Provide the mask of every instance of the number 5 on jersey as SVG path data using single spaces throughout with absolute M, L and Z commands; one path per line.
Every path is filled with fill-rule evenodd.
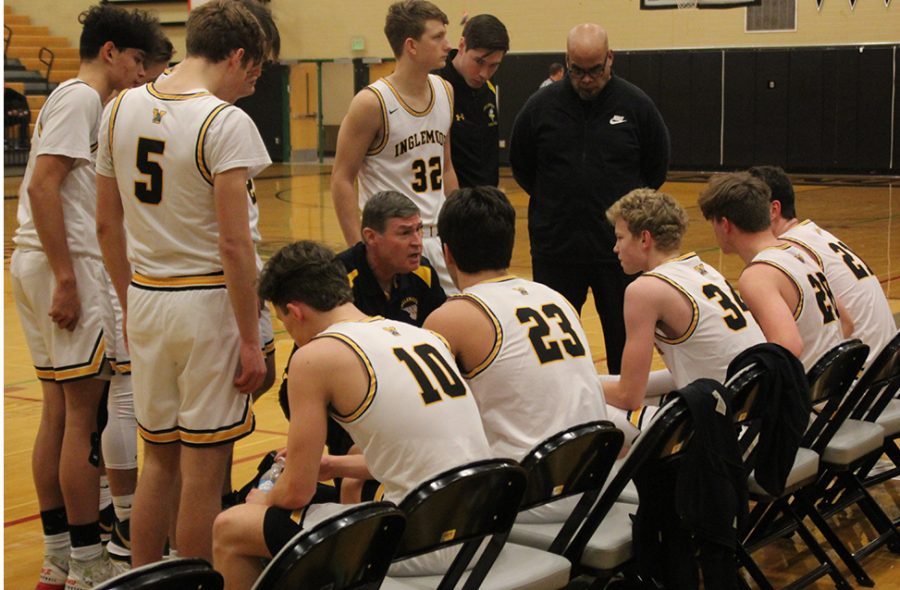
M 161 203 L 163 187 L 163 169 L 157 158 L 161 157 L 165 148 L 165 141 L 141 137 L 138 142 L 136 166 L 140 173 L 147 177 L 147 181 L 135 181 L 134 186 L 135 195 L 141 203 L 156 205 Z

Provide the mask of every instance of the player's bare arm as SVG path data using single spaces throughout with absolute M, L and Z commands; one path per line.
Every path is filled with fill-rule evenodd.
M 97 234 L 105 266 L 110 277 L 123 310 L 127 310 L 127 290 L 132 278 L 132 269 L 127 257 L 127 242 L 124 224 L 124 211 L 116 179 L 98 174 L 96 178 L 97 192 Z
M 493 324 L 484 311 L 471 301 L 464 298 L 451 298 L 426 318 L 423 327 L 439 334 L 447 341 L 461 371 L 465 374 L 473 370 L 487 360 L 493 348 L 496 336 Z
M 458 179 L 452 162 L 451 149 L 452 133 L 448 132 L 444 145 L 443 164 L 443 190 L 445 196 L 450 194 L 459 188 Z M 453 87 L 448 85 L 451 101 L 453 105 L 454 93 Z M 451 115 L 453 110 L 451 107 Z
M 331 183 L 332 197 L 340 226 L 348 246 L 352 246 L 361 240 L 360 227 L 360 213 L 358 203 L 358 195 L 355 182 L 368 150 L 380 141 L 385 130 L 383 128 L 381 103 L 373 91 L 365 89 L 355 96 L 339 129 Z
M 835 302 L 837 306 L 840 319 L 842 334 L 844 338 L 849 338 L 852 336 L 855 326 L 852 318 L 846 307 L 841 300 L 836 298 Z
M 257 274 L 254 246 L 250 234 L 246 192 L 247 168 L 235 168 L 217 174 L 214 179 L 214 194 L 217 220 L 219 227 L 219 248 L 227 288 L 240 335 L 240 368 L 234 384 L 242 393 L 251 393 L 259 388 L 267 372 L 261 348 L 258 324 L 259 305 L 255 289 Z
M 60 194 L 62 184 L 74 165 L 74 158 L 52 154 L 44 154 L 36 157 L 33 175 L 27 189 L 30 200 L 34 225 L 56 281 L 51 308 L 49 314 L 51 318 L 61 329 L 74 330 L 80 316 L 80 304 L 72 261 L 67 241 L 63 209 Z
M 284 472 L 269 495 L 268 504 L 284 508 L 295 509 L 307 505 L 313 496 L 319 479 L 327 429 L 327 415 L 329 404 L 341 413 L 351 413 L 363 400 L 368 389 L 368 377 L 360 360 L 347 345 L 334 338 L 319 338 L 300 348 L 292 358 L 288 374 L 288 395 L 292 418 L 289 429 L 287 459 Z
M 799 358 L 803 351 L 804 345 L 793 315 L 793 311 L 799 299 L 797 288 L 783 272 L 768 264 L 752 264 L 744 270 L 739 279 L 738 286 L 741 296 L 755 318 L 768 342 L 779 344 L 790 351 Z
M 643 405 L 651 366 L 655 331 L 663 309 L 667 302 L 664 283 L 651 277 L 641 277 L 626 287 L 623 312 L 626 331 L 626 340 L 623 352 L 620 378 L 618 383 L 603 382 L 604 397 L 607 403 L 624 410 L 634 410 Z

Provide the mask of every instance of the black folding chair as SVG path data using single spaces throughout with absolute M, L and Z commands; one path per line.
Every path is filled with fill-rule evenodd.
M 224 583 L 222 576 L 205 560 L 194 558 L 188 559 L 173 559 L 157 562 L 130 570 L 95 587 L 95 590 L 222 590 Z
M 405 515 L 388 501 L 357 505 L 316 525 L 309 530 L 301 531 L 275 555 L 255 584 L 252 590 L 318 590 L 325 588 L 332 590 L 377 590 L 387 571 L 405 526 Z
M 475 560 L 475 564 L 463 583 L 463 590 L 475 590 L 479 588 L 502 548 L 518 512 L 527 484 L 526 471 L 517 463 L 509 459 L 492 459 L 472 463 L 443 473 L 417 487 L 406 496 L 399 507 L 407 516 L 406 528 L 395 556 L 395 562 L 456 546 L 461 546 L 448 571 L 432 586 L 442 590 L 450 590 L 456 587 L 469 565 Z M 431 587 L 435 576 L 425 576 L 426 582 L 414 577 L 386 578 L 384 587 Z M 483 542 L 487 543 L 477 561 L 475 556 Z
M 762 487 L 751 476 L 749 488 L 752 497 L 760 508 L 740 533 L 736 553 L 739 562 L 762 590 L 772 590 L 773 587 L 752 557 L 753 550 L 763 546 L 765 541 L 752 546 L 746 541 L 754 531 L 754 521 L 759 521 L 764 510 L 779 511 L 791 520 L 803 542 L 814 556 L 819 560 L 819 566 L 792 583 L 791 587 L 802 587 L 827 574 L 832 578 L 837 588 L 850 589 L 849 585 L 821 546 L 803 522 L 803 518 L 787 501 L 792 493 L 803 487 L 815 483 L 818 472 L 818 455 L 809 449 L 799 448 L 792 467 L 784 481 L 777 482 L 777 488 L 783 491 L 776 494 Z M 786 396 L 786 392 L 773 390 L 767 382 L 769 376 L 763 365 L 751 364 L 734 374 L 725 384 L 736 426 L 739 430 L 739 445 L 748 475 L 754 472 L 758 460 L 759 436 L 765 436 L 762 426 L 764 406 L 773 403 L 771 396 Z M 745 580 L 739 576 L 738 581 L 745 588 L 750 588 Z
M 616 502 L 627 483 L 642 469 L 654 469 L 662 462 L 679 455 L 692 431 L 687 425 L 687 410 L 679 399 L 662 407 L 651 422 L 635 441 L 625 461 L 581 522 L 567 521 L 561 532 L 559 524 L 516 524 L 510 536 L 510 542 L 545 549 L 558 541 L 562 545 L 561 533 L 569 527 L 576 528 L 574 535 L 560 550 L 573 563 L 575 576 L 584 573 L 597 576 L 599 585 L 624 565 L 632 558 L 631 516 L 638 507 L 633 504 Z
M 787 588 L 801 588 L 828 573 L 838 588 L 849 588 L 849 585 L 802 522 L 804 516 L 809 518 L 861 585 L 871 585 L 872 581 L 814 505 L 822 493 L 818 483 L 826 469 L 823 457 L 827 447 L 848 417 L 858 400 L 848 393 L 867 357 L 868 347 L 857 340 L 851 340 L 835 347 L 822 356 L 807 373 L 811 400 L 815 414 L 803 437 L 783 494 L 774 497 L 750 481 L 750 490 L 756 504 L 751 512 L 743 540 L 743 547 L 748 553 L 796 531 L 819 562 L 819 566 L 790 584 Z M 756 580 L 765 588 L 771 588 Z

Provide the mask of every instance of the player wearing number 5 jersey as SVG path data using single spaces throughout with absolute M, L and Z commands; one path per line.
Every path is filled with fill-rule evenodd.
M 365 315 L 354 306 L 344 266 L 329 249 L 315 242 L 303 241 L 286 246 L 268 261 L 260 279 L 259 296 L 271 301 L 284 326 L 299 347 L 289 363 L 288 395 L 291 412 L 285 469 L 270 492 L 252 491 L 246 503 L 229 509 L 217 518 L 215 568 L 224 574 L 227 588 L 251 588 L 263 565 L 259 558 L 274 555 L 287 540 L 335 507 L 328 504 L 309 505 L 318 482 L 336 477 L 377 478 L 385 485 L 385 498 L 398 503 L 417 485 L 445 470 L 491 456 L 476 405 L 444 342 L 435 334 L 408 324 Z M 323 459 L 328 414 L 342 423 L 363 454 Z M 453 557 L 442 553 L 419 557 L 397 564 L 409 573 L 440 573 Z
M 711 221 L 716 238 L 724 253 L 737 253 L 746 264 L 738 283 L 741 294 L 762 329 L 767 341 L 782 345 L 797 356 L 807 370 L 826 352 L 841 342 L 852 330 L 852 323 L 834 296 L 825 275 L 812 259 L 796 247 L 781 241 L 772 233 L 770 215 L 770 190 L 764 182 L 746 173 L 715 175 L 699 198 L 699 204 L 704 216 Z
M 140 565 L 161 559 L 174 500 L 173 476 L 182 473 L 181 498 L 177 519 L 178 549 L 182 555 L 212 559 L 212 521 L 220 508 L 220 491 L 233 441 L 252 433 L 254 423 L 249 394 L 259 388 L 266 373 L 258 326 L 259 306 L 255 291 L 257 272 L 248 214 L 247 181 L 271 162 L 253 121 L 230 103 L 251 93 L 264 61 L 273 57 L 272 39 L 265 32 L 274 28 L 269 12 L 249 9 L 246 0 L 213 0 L 191 11 L 187 24 L 187 58 L 161 81 L 123 92 L 103 114 L 98 161 L 98 231 L 103 256 L 125 313 L 132 358 L 135 414 L 145 449 L 144 469 L 138 485 L 132 516 L 133 563 Z
M 655 409 L 644 405 L 646 395 L 659 395 L 703 377 L 724 381 L 729 361 L 747 348 L 765 340 L 757 322 L 723 276 L 693 253 L 680 254 L 680 245 L 688 223 L 687 213 L 671 196 L 648 189 L 636 189 L 617 201 L 606 213 L 608 221 L 614 225 L 616 244 L 614 249 L 626 274 L 644 273 L 626 288 L 624 306 L 626 335 L 621 374 L 618 380 L 603 380 L 603 389 L 615 423 L 629 435 L 644 426 Z M 668 371 L 650 373 L 654 343 L 660 353 Z
M 462 293 L 451 298 L 427 318 L 424 325 L 445 337 L 475 397 L 487 437 L 494 456 L 521 459 L 541 441 L 571 426 L 606 418 L 606 411 L 586 337 L 577 314 L 562 295 L 544 285 L 511 276 L 508 272 L 514 242 L 515 211 L 503 193 L 494 187 L 477 187 L 457 190 L 447 200 L 438 221 L 446 259 L 453 280 Z M 530 516 L 532 520 L 563 521 L 575 504 L 564 502 L 543 507 Z
M 766 183 L 771 191 L 771 209 L 772 229 L 780 238 L 798 246 L 812 257 L 826 276 L 837 301 L 841 302 L 853 323 L 852 337 L 858 338 L 870 346 L 869 363 L 898 331 L 887 299 L 877 277 L 863 260 L 838 238 L 809 220 L 801 221 L 796 217 L 795 196 L 790 180 L 781 168 L 772 166 L 752 167 L 749 172 Z
M 370 85 L 355 96 L 339 131 L 331 187 L 336 213 L 348 246 L 353 246 L 360 241 L 360 210 L 367 200 L 377 192 L 393 190 L 408 196 L 420 209 L 424 232 L 423 253 L 437 270 L 441 285 L 447 293 L 454 291 L 443 260 L 437 233 L 437 217 L 445 198 L 458 185 L 450 154 L 450 130 L 453 113 L 453 91 L 448 82 L 428 72 L 443 67 L 451 47 L 446 38 L 447 17 L 438 7 L 424 0 L 406 0 L 393 4 L 389 9 L 384 30 L 397 60 L 394 73 Z M 354 184 L 358 179 L 358 193 Z

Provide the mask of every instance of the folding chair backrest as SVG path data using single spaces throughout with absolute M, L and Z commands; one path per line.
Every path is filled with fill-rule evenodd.
M 442 588 L 452 588 L 460 578 L 484 539 L 490 538 L 489 548 L 484 551 L 467 581 L 467 588 L 480 583 L 502 548 L 517 515 L 526 486 L 527 476 L 525 470 L 512 459 L 491 459 L 471 463 L 445 472 L 422 484 L 409 493 L 399 505 L 407 518 L 406 527 L 394 560 L 400 560 L 459 544 L 463 545 L 441 584 Z
M 643 430 L 635 441 L 621 468 L 605 490 L 564 552 L 565 556 L 574 563 L 578 563 L 591 537 L 616 501 L 627 483 L 643 469 L 655 469 L 662 463 L 677 459 L 683 452 L 693 432 L 686 405 L 680 398 L 676 397 L 662 406 L 649 425 Z
M 222 590 L 224 583 L 222 576 L 217 571 L 213 570 L 211 565 L 203 559 L 191 558 L 187 559 L 174 559 L 157 562 L 131 570 L 123 574 L 96 586 L 94 590 Z
M 521 464 L 528 474 L 527 486 L 520 510 L 525 510 L 572 495 L 601 489 L 613 465 L 624 440 L 623 434 L 610 421 L 596 421 L 572 427 L 557 434 L 540 443 L 522 459 Z
M 861 399 L 851 415 L 855 419 L 864 419 L 873 421 L 880 415 L 884 408 L 900 387 L 900 331 L 886 345 L 875 358 L 858 382 L 855 387 L 861 390 Z
M 868 355 L 869 347 L 858 340 L 854 339 L 840 344 L 824 354 L 807 373 L 810 389 L 811 402 L 819 413 L 803 437 L 802 445 L 815 451 L 821 453 L 841 424 L 850 414 L 862 392 L 855 391 L 853 396 L 847 396 L 851 385 L 858 375 Z
M 731 377 L 725 385 L 726 395 L 730 402 L 735 424 L 742 429 L 739 433 L 739 444 L 745 466 L 752 470 L 755 447 L 755 443 L 760 431 L 762 414 L 761 409 L 762 404 L 766 403 L 766 392 L 763 388 L 766 371 L 765 367 L 759 364 L 754 363 L 748 365 Z
M 255 584 L 252 590 L 331 590 L 362 589 L 377 590 L 389 567 L 405 526 L 405 515 L 390 502 L 378 502 L 361 504 L 321 522 L 307 531 L 301 531 L 274 557 Z

